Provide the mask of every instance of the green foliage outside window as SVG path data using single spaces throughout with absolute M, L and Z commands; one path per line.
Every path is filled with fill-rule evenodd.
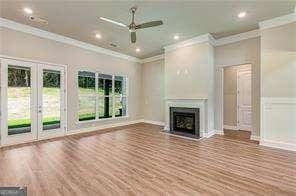
M 91 72 L 78 72 L 78 78 L 79 92 L 78 90 L 79 98 L 79 121 L 92 120 L 96 119 L 96 114 L 98 114 L 97 118 L 111 118 L 114 110 L 116 117 L 121 116 L 126 116 L 126 97 L 122 98 L 123 94 L 126 95 L 125 88 L 126 82 L 125 78 L 121 76 L 117 76 L 113 77 L 112 75 L 102 74 L 97 74 L 98 78 L 97 79 L 98 84 L 97 85 L 97 91 L 95 84 L 95 73 Z M 98 108 L 97 112 L 94 111 L 97 103 Z M 113 94 L 113 83 L 114 85 L 114 89 L 115 97 Z M 95 92 L 98 92 L 97 96 L 94 95 Z M 116 103 L 113 107 L 113 100 Z M 114 83 L 112 82 L 114 78 Z

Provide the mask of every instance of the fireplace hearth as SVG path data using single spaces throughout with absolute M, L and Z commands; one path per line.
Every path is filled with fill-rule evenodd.
M 174 134 L 190 137 L 195 138 L 199 138 L 200 136 L 199 115 L 199 108 L 195 108 L 175 107 L 170 107 L 170 132 Z

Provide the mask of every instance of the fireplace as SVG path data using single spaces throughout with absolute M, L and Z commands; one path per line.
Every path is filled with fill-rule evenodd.
M 199 114 L 199 108 L 195 108 L 175 107 L 170 107 L 170 131 L 171 133 L 190 137 L 199 138 L 200 136 Z

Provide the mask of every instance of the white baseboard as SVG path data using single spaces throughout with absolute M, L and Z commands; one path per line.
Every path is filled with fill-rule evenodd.
M 224 135 L 224 131 L 222 130 L 215 130 L 216 132 L 216 134 L 220 135 Z
M 208 132 L 206 136 L 206 138 L 209 138 L 215 135 L 216 134 L 220 135 L 224 135 L 224 132 L 220 130 L 212 130 Z
M 33 140 L 21 142 L 10 144 L 0 145 L 0 148 L 7 146 L 11 146 L 15 145 L 28 143 L 32 142 L 45 140 L 49 139 L 62 137 L 64 136 L 78 134 L 82 133 L 86 133 L 100 130 L 105 129 L 122 126 L 134 124 L 143 122 L 143 120 L 141 119 L 139 120 L 129 121 L 117 123 L 108 124 L 106 125 L 96 126 L 84 128 L 72 130 L 68 130 L 66 133 L 56 136 L 41 138 L 37 140 Z
M 239 130 L 237 126 L 225 125 L 223 125 L 223 128 L 226 129 L 235 130 Z
M 92 132 L 93 131 L 105 129 L 116 127 L 128 125 L 139 123 L 147 123 L 157 125 L 164 126 L 165 123 L 163 122 L 157 121 L 153 121 L 142 119 L 138 119 L 140 120 L 129 121 L 117 123 L 112 123 L 110 124 L 97 126 L 84 128 L 73 130 L 68 131 L 66 134 L 66 135 L 70 135 L 80 133 Z
M 169 126 L 165 125 L 164 128 L 165 131 L 170 131 Z
M 65 135 L 71 135 L 81 133 L 85 133 L 99 130 L 111 128 L 122 126 L 134 124 L 143 122 L 143 120 L 141 119 L 139 120 L 129 121 L 117 123 L 113 123 L 104 125 L 90 127 L 78 129 L 67 131 Z
M 250 138 L 251 140 L 260 141 L 260 136 L 252 135 L 251 136 Z
M 285 150 L 296 151 L 296 144 L 288 143 L 281 142 L 269 140 L 260 140 L 260 145 L 270 147 L 277 148 Z
M 147 120 L 143 119 L 142 122 L 146 123 L 151 124 L 162 126 L 166 125 L 165 124 L 165 122 L 157 121 Z
M 206 135 L 206 138 L 209 138 L 216 134 L 216 130 L 209 130 Z

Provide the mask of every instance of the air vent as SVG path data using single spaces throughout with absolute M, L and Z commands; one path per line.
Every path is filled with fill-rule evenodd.
M 48 24 L 48 21 L 39 17 L 33 16 L 29 16 L 28 19 L 33 22 L 44 24 Z
M 115 47 L 115 48 L 120 47 L 115 43 L 110 43 L 110 46 Z

